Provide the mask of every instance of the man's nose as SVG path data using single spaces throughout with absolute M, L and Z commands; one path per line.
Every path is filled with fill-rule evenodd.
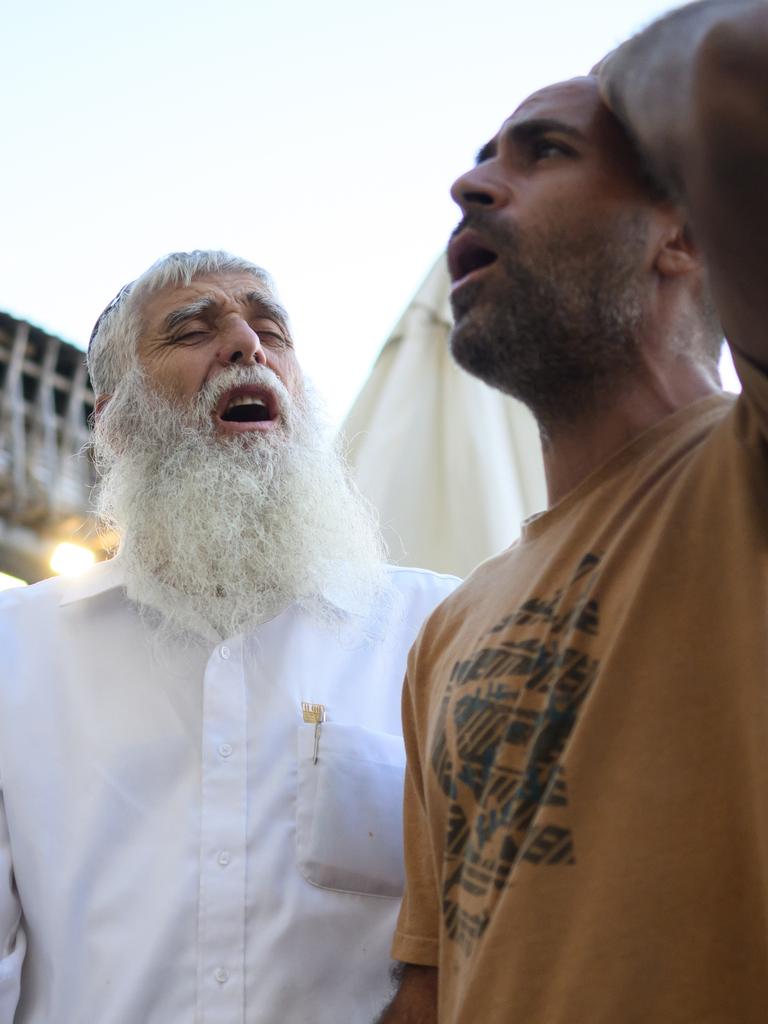
M 450 192 L 453 199 L 464 212 L 476 207 L 500 207 L 506 200 L 507 190 L 494 178 L 487 165 L 481 164 L 471 169 L 456 179 L 451 188 Z
M 228 323 L 222 335 L 218 353 L 218 361 L 225 365 L 237 364 L 248 365 L 267 364 L 267 356 L 258 333 L 245 320 L 239 319 Z

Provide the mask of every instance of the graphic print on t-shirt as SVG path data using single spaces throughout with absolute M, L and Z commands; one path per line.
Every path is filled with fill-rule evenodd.
M 498 892 L 504 888 L 515 865 L 523 861 L 538 866 L 574 864 L 574 845 L 567 817 L 567 790 L 565 774 L 559 760 L 599 664 L 584 651 L 599 629 L 599 606 L 593 594 L 600 558 L 592 553 L 584 556 L 568 585 L 551 596 L 533 596 L 484 635 L 482 645 L 465 660 L 455 663 L 441 706 L 431 756 L 433 770 L 450 803 L 446 841 L 443 911 L 447 933 L 468 955 L 487 924 Z

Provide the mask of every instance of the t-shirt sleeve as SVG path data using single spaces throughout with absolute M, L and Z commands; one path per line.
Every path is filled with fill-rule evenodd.
M 393 958 L 403 962 L 435 967 L 438 963 L 439 897 L 431 830 L 428 822 L 423 774 L 426 723 L 418 720 L 414 698 L 418 669 L 418 643 L 411 653 L 403 694 L 403 725 L 407 762 L 406 766 L 404 800 L 404 838 L 405 890 L 392 948 Z

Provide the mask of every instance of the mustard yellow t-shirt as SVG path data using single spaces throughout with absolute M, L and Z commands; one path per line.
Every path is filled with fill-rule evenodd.
M 403 703 L 409 766 L 406 784 L 406 893 L 392 954 L 402 961 L 440 966 L 439 1022 L 448 1024 L 763 1024 L 768 1019 L 768 380 L 737 358 L 745 390 L 738 400 L 715 395 L 671 416 L 631 443 L 552 509 L 528 523 L 514 548 L 481 566 L 430 618 L 411 655 Z

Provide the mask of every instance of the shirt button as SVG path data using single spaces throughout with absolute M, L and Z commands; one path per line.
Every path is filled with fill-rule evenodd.
M 218 751 L 221 757 L 226 758 L 230 757 L 233 752 L 233 747 L 228 743 L 221 743 L 218 748 Z
M 222 659 L 225 660 L 229 659 L 231 653 L 230 648 L 225 645 L 222 645 L 219 652 Z
M 218 967 L 214 973 L 215 980 L 220 984 L 223 984 L 227 982 L 229 978 L 229 972 L 224 967 Z
M 218 862 L 222 867 L 226 867 L 230 863 L 231 857 L 230 853 L 227 851 L 221 851 L 218 856 Z

